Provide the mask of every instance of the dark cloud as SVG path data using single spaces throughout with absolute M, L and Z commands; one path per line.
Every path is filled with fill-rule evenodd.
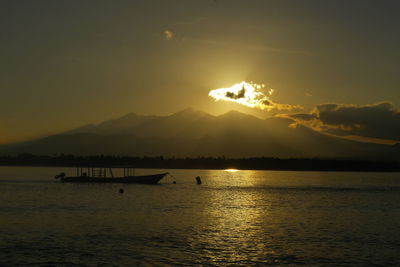
M 316 118 L 314 114 L 308 114 L 300 113 L 298 114 L 291 114 L 290 117 L 296 120 L 307 121 L 312 120 Z
M 287 114 L 284 116 L 291 118 L 298 124 L 306 125 L 314 129 L 331 134 L 342 136 L 358 136 L 367 138 L 371 138 L 400 141 L 400 112 L 391 102 L 383 102 L 374 104 L 366 105 L 327 104 L 321 104 L 316 106 L 312 112 L 308 113 Z
M 246 91 L 243 85 L 243 88 L 236 94 L 232 92 L 226 92 L 225 96 L 229 98 L 236 99 L 244 98 L 245 96 Z
M 271 101 L 267 100 L 263 100 L 262 103 L 267 106 L 268 106 L 272 105 Z

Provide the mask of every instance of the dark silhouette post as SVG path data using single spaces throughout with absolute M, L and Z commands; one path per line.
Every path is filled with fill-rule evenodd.
M 201 185 L 202 183 L 200 176 L 197 176 L 196 179 L 197 185 Z

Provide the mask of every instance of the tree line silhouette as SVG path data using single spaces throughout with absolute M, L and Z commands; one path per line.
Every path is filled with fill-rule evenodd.
M 50 156 L 42 156 L 30 154 L 20 154 L 16 156 L 0 156 L 0 165 L 7 166 L 63 166 L 67 167 L 86 166 L 121 167 L 128 166 L 138 168 L 180 169 L 227 169 L 232 168 L 244 170 L 281 170 L 304 171 L 391 171 L 393 172 L 400 171 L 400 162 L 394 161 L 376 161 L 366 160 L 344 159 L 298 158 L 287 158 L 287 159 L 268 157 L 244 158 L 206 157 L 186 158 L 164 157 L 160 156 L 154 157 L 140 157 L 108 155 L 79 156 L 62 154 Z

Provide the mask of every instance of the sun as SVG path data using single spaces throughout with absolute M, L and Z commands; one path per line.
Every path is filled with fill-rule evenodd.
M 209 94 L 210 97 L 214 98 L 215 101 L 220 101 L 220 100 L 233 102 L 250 107 L 251 108 L 268 109 L 271 105 L 272 101 L 268 98 L 273 94 L 273 89 L 265 90 L 265 85 L 252 82 L 247 82 L 243 81 L 230 86 L 232 87 L 215 89 L 210 91 Z
M 280 111 L 287 111 L 302 110 L 305 108 L 299 105 L 285 104 L 275 102 L 271 99 L 274 89 L 266 89 L 264 84 L 258 84 L 254 82 L 250 81 L 251 82 L 242 81 L 231 86 L 227 88 L 222 88 L 211 90 L 208 95 L 216 101 L 228 101 L 243 105 L 251 108 L 255 108 L 267 111 L 275 110 Z

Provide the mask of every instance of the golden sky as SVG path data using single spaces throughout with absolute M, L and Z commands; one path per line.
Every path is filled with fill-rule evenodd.
M 288 1 L 246 0 L 188 1 L 36 1 L 5 1 L 0 8 L 0 91 L 0 143 L 13 142 L 63 131 L 89 123 L 96 123 L 131 112 L 142 114 L 169 114 L 191 106 L 215 115 L 234 109 L 264 118 L 285 111 L 252 108 L 229 101 L 214 101 L 209 95 L 210 90 L 229 87 L 243 81 L 252 81 L 274 91 L 269 99 L 275 103 L 304 107 L 304 113 L 311 114 L 317 106 L 326 103 L 366 106 L 389 101 L 396 110 L 400 103 L 400 77 L 398 73 L 400 34 L 399 1 Z

